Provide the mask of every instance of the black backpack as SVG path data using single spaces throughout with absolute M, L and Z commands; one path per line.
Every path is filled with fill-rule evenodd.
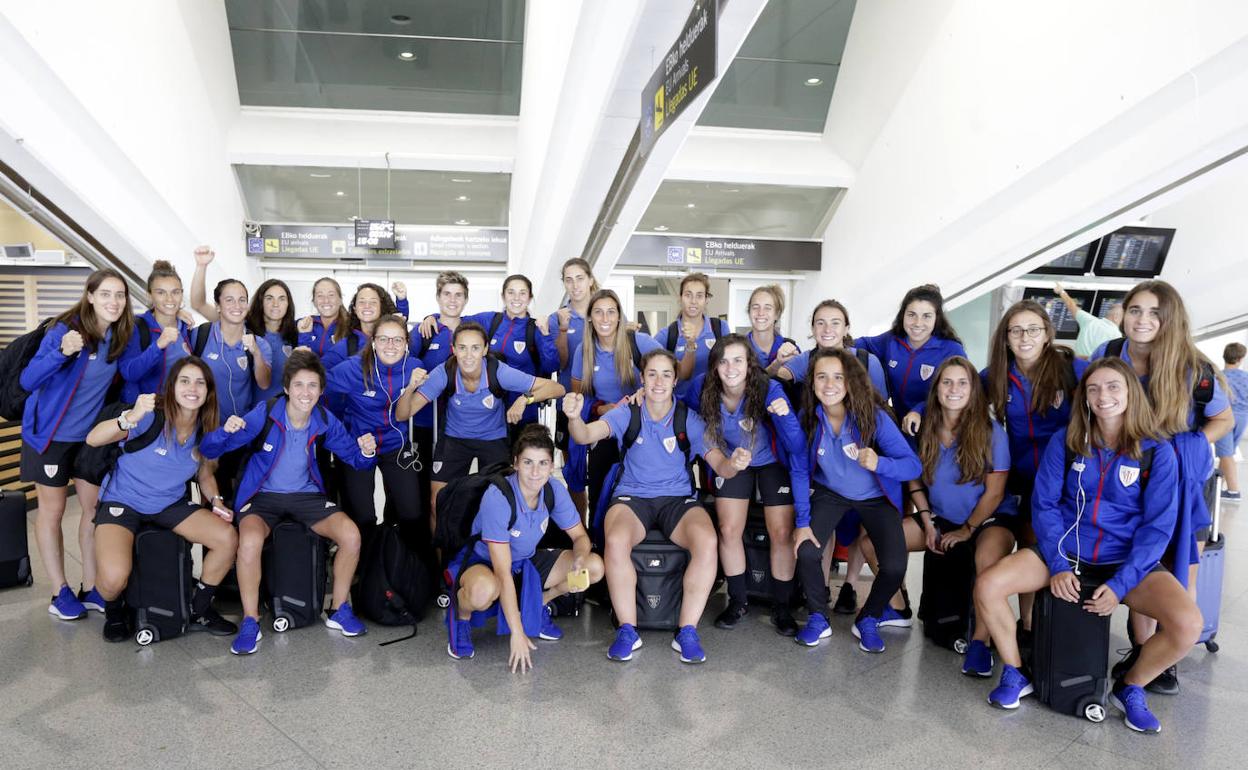
M 680 338 L 681 334 L 680 320 L 678 319 L 670 324 L 667 328 L 667 332 L 665 346 L 668 351 L 674 354 L 676 349 L 677 343 Z M 711 329 L 715 340 L 718 341 L 721 337 L 723 333 L 722 326 L 724 322 L 720 319 L 714 317 L 710 322 Z
M 107 475 L 113 470 L 120 455 L 136 452 L 149 446 L 161 433 L 165 424 L 163 412 L 157 409 L 151 425 L 142 433 L 123 442 L 113 442 L 96 448 L 84 443 L 80 449 L 75 462 L 75 471 L 84 480 L 99 486 Z M 115 420 L 132 407 L 129 403 L 113 402 L 105 405 L 96 416 L 93 425 L 110 420 Z
M 434 537 L 435 547 L 441 549 L 443 560 L 448 563 L 466 546 L 476 542 L 481 536 L 472 534 L 472 527 L 480 508 L 482 497 L 490 486 L 497 488 L 508 502 L 511 512 L 508 529 L 514 528 L 516 501 L 511 486 L 505 476 L 514 470 L 509 463 L 500 462 L 490 465 L 476 473 L 452 480 L 438 493 L 436 527 Z M 554 510 L 554 489 L 549 482 L 542 491 L 548 513 Z
M 0 352 L 0 416 L 7 420 L 20 420 L 23 416 L 25 403 L 30 393 L 20 385 L 20 376 L 37 352 L 47 331 L 55 322 L 55 318 L 47 318 L 33 330 L 16 338 Z M 72 357 L 65 360 L 67 365 L 74 360 Z
M 204 322 L 197 327 L 192 334 L 192 354 L 197 357 L 202 359 L 207 344 L 210 338 L 212 322 Z M 248 372 L 254 372 L 254 359 L 251 351 L 245 352 L 248 363 Z
M 359 580 L 352 588 L 352 608 L 366 619 L 385 626 L 412 626 L 412 634 L 384 642 L 382 646 L 414 637 L 417 632 L 417 624 L 424 616 L 430 597 L 429 571 L 417 555 L 404 543 L 396 524 L 387 524 L 377 528 L 368 542 L 362 555 Z
M 526 348 L 529 353 L 533 366 L 535 375 L 542 376 L 540 354 L 536 339 L 536 326 L 534 318 L 527 318 L 525 337 L 526 335 Z M 499 312 L 494 314 L 487 331 L 487 342 L 493 339 L 495 334 L 500 327 L 504 318 L 504 312 Z M 491 356 L 497 356 L 501 359 L 505 351 L 491 352 Z
M 1205 362 L 1201 362 L 1199 375 L 1193 383 L 1192 392 L 1192 399 L 1195 412 L 1197 430 L 1207 422 L 1206 408 L 1213 398 L 1214 390 L 1215 374 L 1211 366 Z M 1125 342 L 1125 338 L 1119 337 L 1108 342 L 1106 346 L 1105 355 L 1121 358 Z

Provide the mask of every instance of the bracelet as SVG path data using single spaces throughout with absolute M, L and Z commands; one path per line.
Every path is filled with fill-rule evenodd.
M 933 512 L 929 509 L 919 509 L 921 510 L 916 510 L 915 513 L 917 515 L 921 514 L 926 513 L 930 515 Z
M 224 502 L 224 497 L 218 494 L 211 497 L 209 501 L 212 502 L 220 501 Z

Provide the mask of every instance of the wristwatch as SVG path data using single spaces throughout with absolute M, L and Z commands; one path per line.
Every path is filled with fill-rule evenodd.
M 534 396 L 530 393 L 525 393 L 525 399 L 526 405 L 531 405 L 536 402 Z

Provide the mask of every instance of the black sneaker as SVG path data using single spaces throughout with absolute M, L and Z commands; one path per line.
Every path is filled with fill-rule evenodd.
M 1133 645 L 1129 651 L 1111 668 L 1111 676 L 1116 681 L 1122 679 L 1125 675 L 1135 664 L 1138 659 L 1140 652 L 1140 647 Z
M 1177 676 L 1177 667 L 1173 665 L 1166 669 L 1147 685 L 1144 689 L 1152 693 L 1167 695 L 1177 694 L 1181 690 Z
M 115 617 L 106 617 L 103 627 L 102 635 L 105 641 L 112 643 L 116 643 L 123 642 L 131 638 L 132 632 L 127 615 L 124 611 Z
M 189 631 L 196 631 L 207 632 L 214 636 L 232 636 L 238 632 L 238 626 L 222 617 L 214 608 L 210 608 L 201 615 L 191 618 L 188 628 Z
M 842 585 L 832 609 L 834 613 L 843 615 L 856 614 L 858 609 L 856 591 L 851 583 L 845 581 Z
M 782 636 L 789 637 L 794 637 L 798 631 L 798 626 L 792 614 L 787 607 L 781 606 L 773 606 L 771 614 L 771 620 L 776 632 Z
M 714 622 L 715 627 L 722 629 L 733 629 L 748 613 L 748 605 L 732 601 L 731 600 L 724 611 L 719 614 Z

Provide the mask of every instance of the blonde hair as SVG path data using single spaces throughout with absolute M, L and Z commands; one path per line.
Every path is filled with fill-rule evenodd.
M 775 284 L 770 284 L 757 287 L 752 291 L 747 303 L 747 309 L 753 304 L 755 296 L 760 293 L 767 293 L 771 296 L 775 306 L 776 318 L 776 323 L 778 323 L 783 313 L 785 306 L 785 300 L 783 291 L 779 285 Z
M 1077 455 L 1089 456 L 1090 448 L 1094 440 L 1098 446 L 1104 446 L 1104 440 L 1088 405 L 1086 389 L 1090 376 L 1099 370 L 1109 368 L 1123 376 L 1127 389 L 1127 405 L 1119 441 L 1118 451 L 1138 461 L 1142 454 L 1142 441 L 1147 438 L 1162 440 L 1164 436 L 1137 375 L 1124 360 L 1114 357 L 1105 357 L 1095 361 L 1087 368 L 1076 389 L 1066 440 L 1066 449 Z

